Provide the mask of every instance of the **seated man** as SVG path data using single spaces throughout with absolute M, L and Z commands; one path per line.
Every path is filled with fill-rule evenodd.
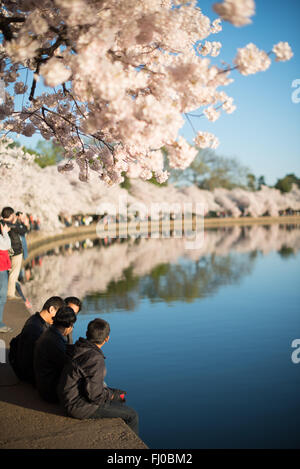
M 80 312 L 82 307 L 82 303 L 80 299 L 76 297 L 71 296 L 64 299 L 64 300 L 67 306 L 71 307 L 75 313 L 76 315 Z
M 89 322 L 86 334 L 86 339 L 81 338 L 75 343 L 72 356 L 73 357 L 69 357 L 62 372 L 57 390 L 60 402 L 69 416 L 80 419 L 91 418 L 115 418 L 120 417 L 127 423 L 134 432 L 138 433 L 138 415 L 135 410 L 124 404 L 124 392 L 114 389 L 107 388 L 104 384 L 104 379 L 106 372 L 104 357 L 101 349 L 105 343 L 109 340 L 110 327 L 107 322 L 99 318 Z
M 72 330 L 77 318 L 72 308 L 65 305 L 58 310 L 53 321 L 53 325 L 44 332 L 37 341 L 34 353 L 34 370 L 37 389 L 42 398 L 49 402 L 57 402 L 58 400 L 56 392 L 56 388 L 63 368 L 68 350 L 66 337 Z
M 72 308 L 76 315 L 80 312 L 82 307 L 82 303 L 80 299 L 79 298 L 70 296 L 64 299 L 66 305 Z M 72 332 L 66 337 L 68 344 L 73 344 L 73 341 Z
M 25 381 L 35 384 L 34 370 L 33 366 L 34 350 L 36 342 L 43 332 L 53 323 L 53 319 L 58 309 L 64 305 L 63 299 L 57 296 L 55 296 L 48 299 L 43 306 L 42 311 L 36 313 L 28 318 L 21 332 L 17 337 L 13 338 L 10 344 L 9 359 L 11 365 L 19 379 Z

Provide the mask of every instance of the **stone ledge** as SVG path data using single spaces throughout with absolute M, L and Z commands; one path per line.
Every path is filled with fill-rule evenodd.
M 7 352 L 11 338 L 18 334 L 29 315 L 22 300 L 11 300 L 6 303 L 3 321 L 14 330 L 10 333 L 0 333 L 1 345 L 5 344 L 6 350 L 6 363 L 0 363 L 0 448 L 13 449 L 147 449 L 147 447 L 125 423 L 119 419 L 78 420 L 65 416 L 59 406 L 47 403 L 42 400 L 35 389 L 29 384 L 19 382 L 9 364 L 7 358 Z

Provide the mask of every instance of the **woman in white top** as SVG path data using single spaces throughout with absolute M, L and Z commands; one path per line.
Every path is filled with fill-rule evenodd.
M 2 321 L 4 307 L 6 302 L 7 294 L 8 276 L 8 272 L 11 267 L 10 257 L 8 251 L 11 247 L 11 241 L 8 233 L 11 229 L 5 224 L 0 223 L 0 333 L 6 332 L 10 332 L 12 329 L 4 324 Z

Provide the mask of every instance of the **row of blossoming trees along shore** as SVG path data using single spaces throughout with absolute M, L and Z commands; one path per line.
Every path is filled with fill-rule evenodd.
M 137 173 L 144 181 L 154 176 L 161 184 L 169 177 L 168 168 L 184 169 L 190 165 L 198 151 L 178 134 L 186 119 L 194 129 L 194 118 L 202 116 L 212 122 L 219 118 L 222 112 L 231 113 L 236 109 L 232 99 L 222 88 L 232 82 L 231 73 L 234 69 L 244 76 L 267 70 L 271 64 L 271 55 L 277 62 L 289 60 L 294 54 L 287 42 L 281 41 L 271 47 L 268 53 L 251 43 L 238 49 L 232 65 L 218 66 L 211 62 L 221 51 L 221 43 L 213 39 L 222 29 L 222 19 L 239 27 L 249 24 L 255 12 L 254 0 L 225 0 L 212 5 L 219 17 L 213 21 L 203 14 L 195 0 L 51 0 L 1 0 L 0 21 L 0 119 L 3 136 L 13 132 L 29 137 L 37 132 L 44 138 L 62 146 L 65 151 L 65 163 L 59 166 L 60 172 L 72 172 L 75 166 L 79 167 L 79 181 L 88 181 L 93 172 L 103 182 L 109 185 L 122 183 L 124 173 Z M 68 179 L 64 180 L 48 171 L 51 188 L 45 185 L 45 172 L 34 187 L 32 168 L 24 163 L 24 174 L 31 182 L 31 190 L 21 198 L 25 204 L 42 195 L 41 201 L 50 203 L 44 206 L 52 213 L 51 199 L 57 201 L 63 194 L 67 199 L 56 206 L 71 207 L 94 201 L 95 190 L 78 186 L 72 190 Z M 197 129 L 193 142 L 200 148 L 216 148 L 219 142 L 217 136 Z M 222 192 L 215 195 L 202 195 L 217 204 L 229 204 L 238 213 L 237 203 L 231 200 L 228 194 Z M 259 199 L 250 203 L 259 212 L 263 202 Z M 162 148 L 167 149 L 167 161 L 162 152 Z M 271 197 L 268 191 L 263 199 Z M 55 188 L 55 196 L 50 192 Z
M 80 182 L 75 171 L 64 174 L 57 173 L 56 166 L 49 166 L 42 169 L 34 161 L 35 155 L 24 152 L 22 148 L 10 145 L 9 141 L 0 140 L 0 178 L 1 182 L 0 203 L 1 207 L 9 205 L 26 213 L 32 213 L 40 219 L 41 230 L 56 230 L 63 226 L 64 217 L 68 218 L 79 214 L 88 215 L 98 215 L 115 212 L 123 216 L 130 216 L 145 219 L 151 214 L 152 205 L 161 206 L 162 216 L 165 209 L 166 213 L 178 213 L 192 206 L 192 211 L 196 203 L 203 203 L 205 215 L 230 216 L 234 217 L 247 216 L 252 216 L 256 217 L 266 215 L 277 216 L 287 212 L 300 212 L 300 190 L 295 184 L 290 192 L 282 193 L 277 189 L 264 186 L 258 191 L 252 191 L 240 188 L 229 190 L 221 188 L 217 188 L 212 191 L 202 190 L 193 185 L 181 188 L 177 188 L 170 184 L 166 186 L 155 185 L 137 178 L 131 178 L 129 191 L 117 184 L 109 188 L 104 181 L 99 181 L 96 174 L 91 174 L 91 183 Z

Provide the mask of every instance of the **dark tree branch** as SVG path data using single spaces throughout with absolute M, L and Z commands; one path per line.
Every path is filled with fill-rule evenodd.
M 36 84 L 37 82 L 35 78 L 33 78 L 33 80 L 30 93 L 29 97 L 29 101 L 33 101 L 34 97 L 35 90 L 36 88 Z M 35 69 L 35 74 L 38 74 L 39 70 L 40 64 L 38 64 L 36 70 Z
M 9 41 L 13 39 L 13 34 L 11 30 L 10 25 L 12 23 L 21 23 L 25 22 L 26 19 L 23 17 L 6 17 L 2 15 L 0 15 L 0 32 L 1 30 L 5 39 L 5 40 Z

